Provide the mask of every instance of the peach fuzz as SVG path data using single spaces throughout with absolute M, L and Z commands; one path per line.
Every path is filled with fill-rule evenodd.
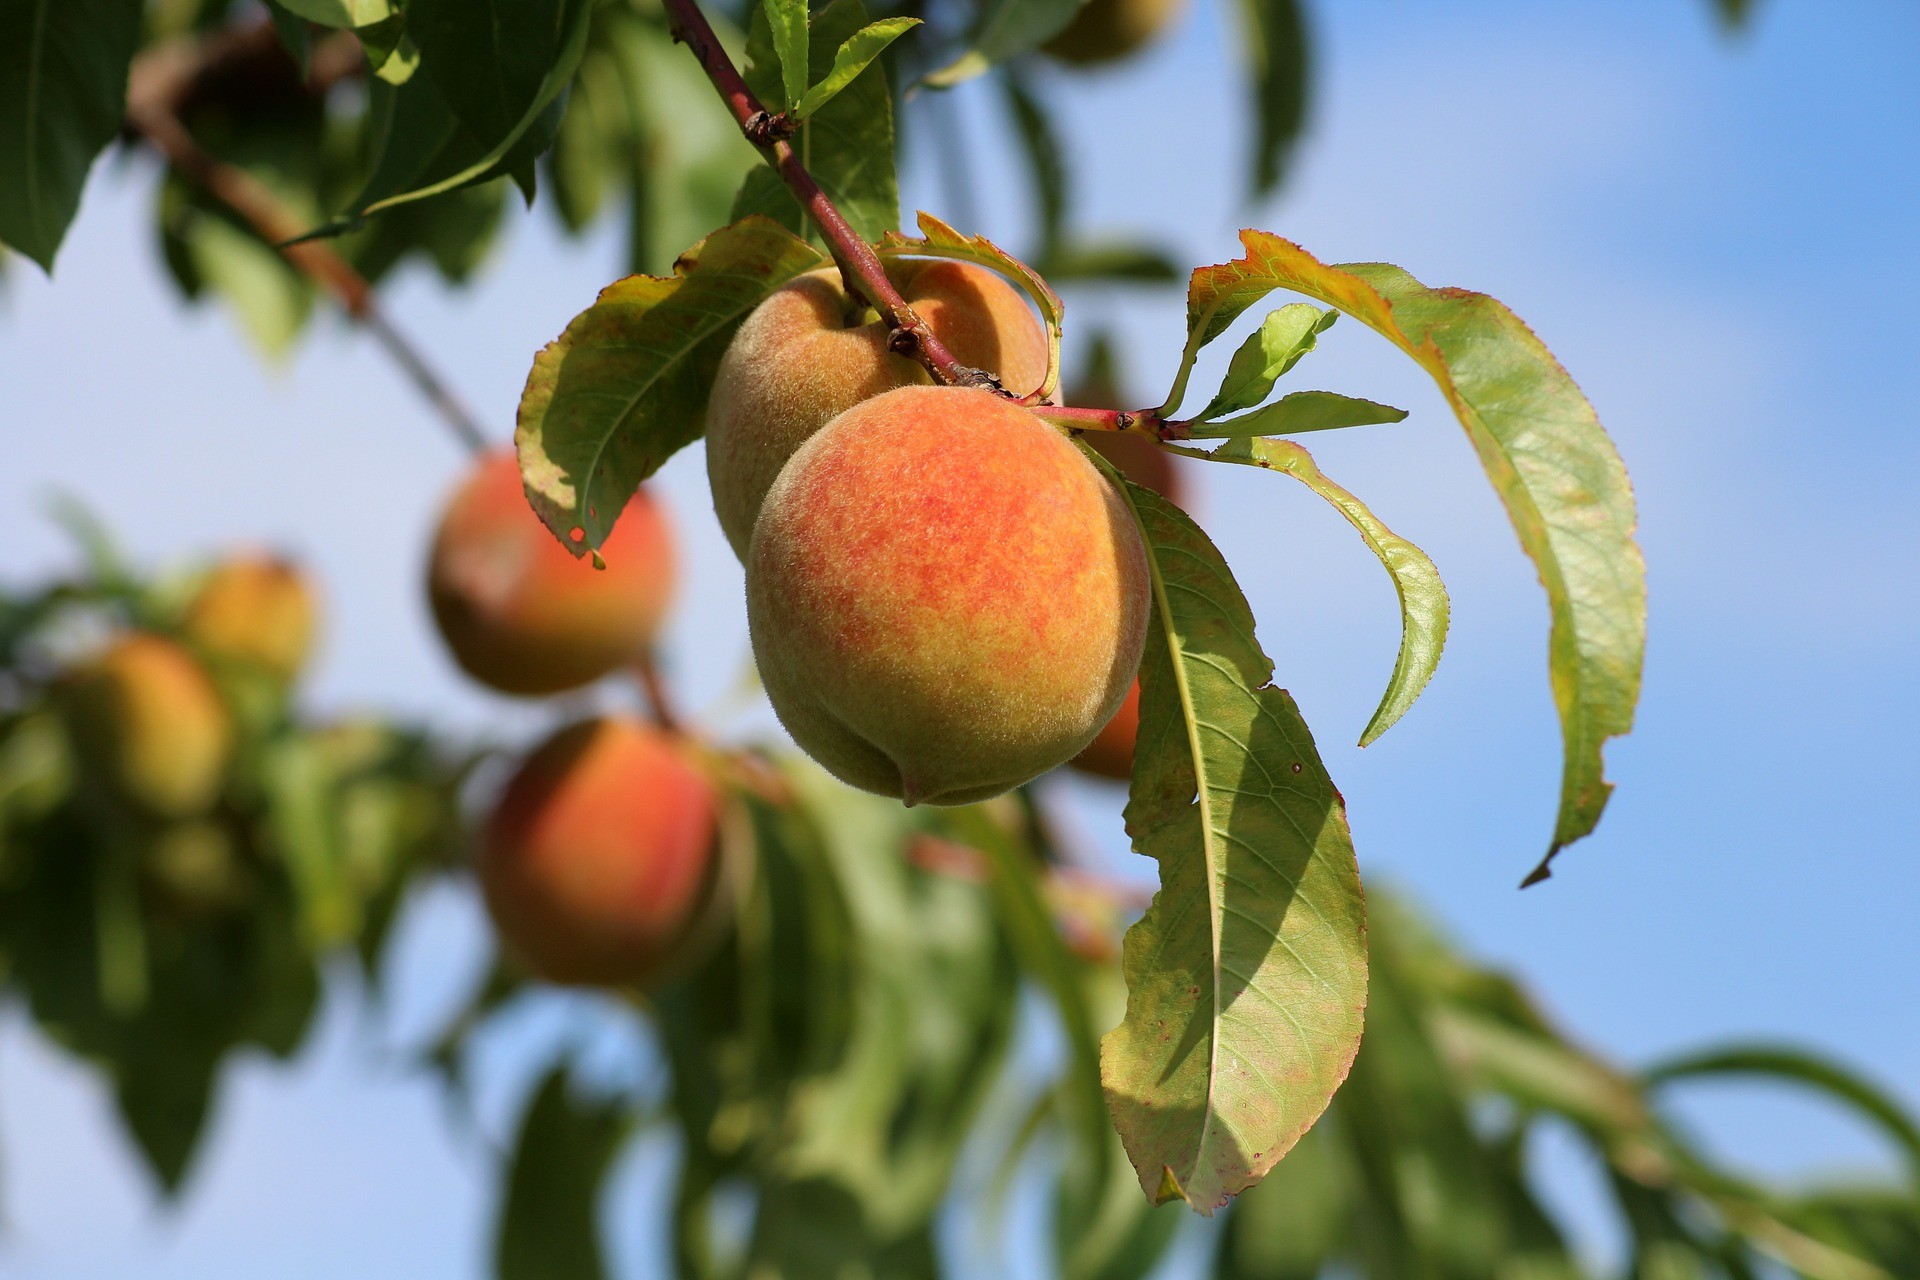
M 526 501 L 514 452 L 503 450 L 488 454 L 467 476 L 443 513 L 433 542 L 428 573 L 429 596 L 436 624 L 457 662 L 471 677 L 501 692 L 527 696 L 551 694 L 585 685 L 642 656 L 654 640 L 670 602 L 675 579 L 674 551 L 666 517 L 643 489 L 632 497 L 602 548 L 606 569 L 574 557 L 541 522 Z
M 71 740 L 83 766 L 93 770 L 118 798 L 150 816 L 167 819 L 193 818 L 212 810 L 222 789 L 232 744 L 232 728 L 226 708 L 205 669 L 176 641 L 146 632 L 134 632 L 121 637 L 99 656 L 67 676 L 59 687 L 60 700 Z
M 558 732 L 530 755 L 513 777 L 485 827 L 477 870 L 491 916 L 507 948 L 537 975 L 551 982 L 580 985 L 646 985 L 684 958 L 717 891 L 718 797 L 713 783 L 669 738 L 637 721 L 609 718 L 580 722 Z
M 834 774 L 854 786 L 916 802 L 957 805 L 999 794 L 1071 758 L 1113 716 L 1139 666 L 1149 606 L 1145 549 L 1121 496 L 1065 436 L 1026 410 L 983 390 L 910 386 L 870 399 L 841 415 L 800 448 L 771 489 L 751 543 L 748 565 L 749 622 L 756 660 L 777 714 L 799 744 Z
M 759 305 L 736 333 L 719 367 L 707 413 L 706 458 L 716 513 L 731 546 L 744 562 L 755 519 L 776 475 L 801 444 L 837 415 L 861 401 L 897 387 L 931 383 L 922 365 L 888 350 L 889 330 L 883 321 L 848 294 L 836 270 L 811 272 L 788 283 Z M 1045 378 L 1048 348 L 1045 332 L 1024 295 L 992 271 L 974 264 L 945 260 L 900 260 L 887 265 L 889 280 L 961 363 L 996 373 L 1008 389 L 1024 395 L 1036 389 Z

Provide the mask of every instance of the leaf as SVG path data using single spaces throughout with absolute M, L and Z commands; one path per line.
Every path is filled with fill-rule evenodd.
M 1787 1047 L 1761 1044 L 1741 1044 L 1686 1055 L 1650 1068 L 1642 1077 L 1651 1085 L 1665 1085 L 1679 1080 L 1731 1076 L 1758 1077 L 1806 1086 L 1835 1098 L 1869 1120 L 1899 1148 L 1907 1160 L 1914 1183 L 1920 1187 L 1920 1126 L 1885 1092 L 1840 1065 L 1818 1055 Z
M 1037 307 L 1047 332 L 1049 347 L 1047 376 L 1034 394 L 1041 399 L 1051 395 L 1058 384 L 1063 303 L 1038 272 L 983 237 L 964 235 L 924 210 L 916 216 L 921 235 L 918 239 L 891 232 L 875 246 L 881 258 L 927 256 L 965 260 L 988 267 L 1018 283 Z
M 892 99 L 882 67 L 870 66 L 802 124 L 790 142 L 798 156 L 860 237 L 871 242 L 897 227 L 899 215 Z M 750 171 L 736 196 L 731 217 L 736 220 L 758 213 L 811 240 L 818 234 L 778 174 L 764 163 Z M 811 31 L 811 76 L 818 81 L 829 75 L 841 46 L 868 24 L 868 13 L 861 0 L 835 0 L 814 16 Z M 781 90 L 780 71 L 763 10 L 756 7 L 748 36 L 746 82 L 763 101 L 778 99 Z
M 1193 273 L 1188 298 L 1189 354 L 1272 289 L 1285 288 L 1311 296 L 1363 321 L 1402 348 L 1434 377 L 1469 436 L 1547 590 L 1552 617 L 1549 645 L 1550 673 L 1564 740 L 1562 792 L 1550 850 L 1524 884 L 1544 879 L 1557 850 L 1593 831 L 1612 789 L 1602 773 L 1604 742 L 1629 731 L 1639 693 L 1645 630 L 1644 560 L 1633 536 L 1636 517 L 1625 468 L 1589 402 L 1544 345 L 1511 311 L 1489 296 L 1458 289 L 1429 289 L 1398 268 L 1383 264 L 1325 265 L 1280 236 L 1249 230 L 1240 234 L 1247 257 Z
M 1172 283 L 1180 278 L 1181 270 L 1164 250 L 1152 245 L 1112 240 L 1069 243 L 1041 259 L 1036 269 L 1049 281 L 1096 280 L 1115 280 L 1149 284 Z
M 1371 401 L 1330 392 L 1314 390 L 1291 393 L 1256 411 L 1221 421 L 1207 423 L 1202 420 L 1190 428 L 1188 434 L 1197 439 L 1299 434 L 1318 431 L 1403 421 L 1408 415 L 1405 410 Z
M 497 1280 L 600 1280 L 608 1274 L 597 1229 L 600 1191 L 613 1162 L 632 1127 L 630 1107 L 616 1100 L 585 1105 L 573 1096 L 564 1064 L 548 1071 L 523 1118 L 506 1177 L 495 1248 Z
M 369 26 L 387 20 L 397 12 L 391 0 L 275 0 L 279 5 L 300 17 L 321 25 L 336 28 L 357 28 Z
M 1061 147 L 1044 110 L 1021 78 L 1010 71 L 1001 81 L 1033 178 L 1036 210 L 1039 221 L 1039 258 L 1044 262 L 1057 254 L 1063 238 L 1066 223 L 1067 177 Z
M 919 87 L 947 88 L 981 75 L 997 64 L 1035 49 L 1062 30 L 1072 21 L 1084 0 L 986 0 L 981 7 L 981 17 L 966 51 L 946 66 L 920 79 Z
M 532 64 L 520 60 L 512 65 L 519 74 L 490 93 L 469 82 L 491 78 L 461 59 L 485 59 L 469 43 L 464 11 L 455 0 L 432 0 L 434 4 L 455 6 L 452 14 L 418 2 L 408 10 L 409 33 L 419 44 L 423 69 L 395 88 L 380 80 L 371 84 L 370 128 L 379 145 L 372 175 L 351 205 L 356 218 L 508 174 L 520 176 L 557 133 L 564 103 L 562 97 L 585 48 L 591 5 L 584 0 L 566 0 L 562 43 L 549 59 L 541 59 L 542 75 L 529 91 L 525 79 Z M 459 78 L 460 84 L 451 98 L 441 82 Z M 454 63 L 435 74 L 436 58 L 444 56 Z M 427 11 L 426 27 L 419 25 L 423 10 Z
M 1743 32 L 1750 24 L 1756 5 L 1756 0 L 1711 0 L 1724 32 L 1733 33 Z
M 894 41 L 921 22 L 919 18 L 902 17 L 883 20 L 867 25 L 841 44 L 826 76 L 807 90 L 792 108 L 792 115 L 803 121 L 812 116 L 835 97 L 871 64 Z
M 780 69 L 784 94 L 782 101 L 791 110 L 807 92 L 809 80 L 808 0 L 763 0 L 763 6 Z
M 520 404 L 516 440 L 530 501 L 545 522 L 577 556 L 600 547 L 637 485 L 702 432 L 707 395 L 726 344 L 745 314 L 786 281 L 827 261 L 825 257 L 766 219 L 751 218 L 719 230 L 687 252 L 669 277 L 633 276 L 613 283 L 536 357 Z
M 1302 303 L 1284 305 L 1268 315 L 1235 353 L 1218 392 L 1197 417 L 1210 419 L 1252 408 L 1266 399 L 1277 381 L 1315 347 L 1318 337 L 1338 319 L 1338 313 Z
M 121 127 L 128 70 L 138 40 L 142 8 L 138 0 L 0 0 L 0 239 L 51 272 L 54 257 L 75 214 L 92 161 Z
M 1102 1042 L 1103 1077 L 1111 1112 L 1144 1189 L 1157 1202 L 1179 1196 L 1207 1215 L 1265 1175 L 1318 1117 L 1347 1073 L 1360 1039 L 1367 970 L 1363 897 L 1344 809 L 1291 698 L 1271 683 L 1272 665 L 1255 640 L 1252 616 L 1219 551 L 1178 507 L 1131 483 L 1123 486 L 1148 547 L 1154 608 L 1141 674 L 1141 721 L 1126 822 L 1135 849 L 1159 861 L 1161 887 L 1148 911 L 1126 934 L 1123 965 L 1129 991 L 1125 1019 Z
M 1431 559 L 1415 545 L 1390 531 L 1360 500 L 1325 476 L 1305 449 L 1289 441 L 1256 439 L 1233 441 L 1208 456 L 1218 460 L 1262 467 L 1291 475 L 1328 501 L 1356 528 L 1391 576 L 1401 605 L 1402 639 L 1388 688 L 1359 740 L 1363 748 L 1376 740 L 1410 708 L 1434 674 L 1444 646 L 1450 614 L 1447 592 Z
M 1253 188 L 1256 196 L 1270 193 L 1283 179 L 1291 152 L 1305 126 L 1310 96 L 1310 55 L 1304 18 L 1297 0 L 1242 0 L 1241 9 L 1248 33 L 1241 43 L 1250 60 L 1254 86 L 1256 128 L 1253 137 Z

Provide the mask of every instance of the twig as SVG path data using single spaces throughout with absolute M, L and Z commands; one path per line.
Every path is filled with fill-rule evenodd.
M 127 129 L 153 147 L 175 171 L 233 211 L 293 266 L 334 297 L 345 313 L 374 336 L 469 451 L 479 455 L 489 447 L 486 432 L 420 352 L 385 315 L 369 282 L 331 246 L 319 240 L 289 244 L 308 229 L 268 188 L 243 168 L 218 160 L 199 145 L 181 121 L 180 108 L 201 85 L 253 59 L 284 55 L 269 24 L 224 32 L 205 39 L 175 42 L 140 56 L 130 75 L 125 120 Z M 344 33 L 322 42 L 315 50 L 308 87 L 319 93 L 350 72 L 359 59 L 358 43 Z M 351 44 L 352 61 L 344 60 L 340 52 Z
M 672 735 L 681 733 L 681 722 L 675 711 L 673 702 L 661 678 L 652 654 L 648 653 L 632 663 L 631 669 L 653 720 L 661 729 Z
M 851 290 L 880 313 L 891 329 L 890 349 L 920 361 L 940 384 L 1001 389 L 992 374 L 961 364 L 915 312 L 889 280 L 876 253 L 847 222 L 805 167 L 788 141 L 795 124 L 787 115 L 770 113 L 745 82 L 721 44 L 695 0 L 664 0 L 675 39 L 687 45 L 732 113 L 744 136 L 761 151 L 820 231 Z
M 1005 390 L 991 373 L 960 364 L 893 286 L 872 248 L 851 227 L 801 161 L 788 141 L 797 125 L 786 113 L 770 113 L 744 80 L 694 0 L 663 0 L 675 39 L 687 45 L 730 110 L 745 137 L 760 150 L 822 234 L 851 291 L 878 311 L 891 328 L 890 349 L 920 361 L 939 384 L 988 388 L 1013 400 L 1022 398 Z M 1076 430 L 1131 431 L 1159 440 L 1188 438 L 1183 423 L 1165 421 L 1152 410 L 1127 411 L 1042 405 L 1027 405 L 1045 419 Z

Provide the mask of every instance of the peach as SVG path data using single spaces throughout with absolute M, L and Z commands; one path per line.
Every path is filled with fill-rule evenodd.
M 152 818 L 183 819 L 210 812 L 221 792 L 232 745 L 232 728 L 228 713 L 211 679 L 189 653 L 175 641 L 144 631 L 119 637 L 104 653 L 65 677 L 58 693 L 76 755 L 118 798 Z
M 312 595 L 300 572 L 286 560 L 251 553 L 224 561 L 209 574 L 188 606 L 184 626 L 187 637 L 208 654 L 261 670 L 283 683 L 291 682 L 304 665 L 312 644 L 316 612 Z
M 747 577 L 750 632 L 760 673 L 779 717 L 798 743 L 831 772 L 852 785 L 914 803 L 961 804 L 997 795 L 1071 758 L 1113 716 L 1138 668 L 1148 613 L 1148 573 L 1143 544 L 1121 496 L 1065 436 L 1026 410 L 985 390 L 907 386 L 867 400 L 840 415 L 799 449 L 770 490 L 750 546 Z
M 552 982 L 580 985 L 646 985 L 682 961 L 717 895 L 718 797 L 709 777 L 663 734 L 635 721 L 608 718 L 585 721 L 561 730 L 531 754 L 510 781 L 484 830 L 477 870 L 488 908 L 505 945 L 535 973 Z
M 1074 65 L 1097 65 L 1121 60 L 1138 51 L 1170 25 L 1184 5 L 1184 0 L 1086 0 L 1070 23 L 1042 46 L 1047 54 Z
M 755 520 L 765 496 L 784 464 L 807 439 L 852 405 L 894 388 L 931 382 L 922 365 L 888 350 L 888 327 L 848 294 L 836 270 L 805 274 L 781 288 L 756 308 L 736 333 L 719 367 L 707 413 L 706 458 L 716 513 L 733 550 L 744 561 Z M 888 277 L 960 362 L 995 373 L 1007 388 L 1025 396 L 1046 377 L 1047 335 L 1022 293 L 987 268 L 950 260 L 904 260 L 888 265 Z
M 469 474 L 444 511 L 433 542 L 428 575 L 429 596 L 438 629 L 458 663 L 471 677 L 501 692 L 527 696 L 551 694 L 585 685 L 642 656 L 653 642 L 669 605 L 676 575 L 673 545 L 665 516 L 644 490 L 634 494 L 603 547 L 604 570 L 573 556 L 538 519 L 525 497 L 513 451 L 489 453 Z

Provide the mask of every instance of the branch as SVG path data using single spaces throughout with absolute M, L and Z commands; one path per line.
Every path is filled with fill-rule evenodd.
M 269 23 L 222 31 L 204 39 L 176 41 L 139 56 L 130 74 L 125 121 L 127 130 L 153 147 L 175 171 L 231 210 L 298 270 L 335 298 L 347 315 L 373 335 L 471 453 L 479 454 L 489 448 L 486 432 L 420 352 L 386 317 L 369 282 L 329 244 L 317 241 L 289 244 L 308 229 L 268 188 L 243 168 L 221 161 L 200 147 L 181 120 L 181 108 L 196 95 L 258 66 L 263 59 L 288 59 Z M 321 42 L 314 49 L 306 89 L 319 94 L 358 68 L 359 43 L 344 31 Z
M 851 291 L 880 313 L 891 329 L 890 349 L 922 362 L 937 382 L 946 385 L 984 387 L 1005 394 L 993 374 L 961 364 L 892 285 L 873 249 L 853 230 L 798 157 L 788 140 L 796 126 L 789 116 L 769 112 L 745 82 L 723 47 L 695 0 L 664 0 L 674 38 L 689 47 L 731 112 L 745 137 L 760 150 L 821 232 Z

